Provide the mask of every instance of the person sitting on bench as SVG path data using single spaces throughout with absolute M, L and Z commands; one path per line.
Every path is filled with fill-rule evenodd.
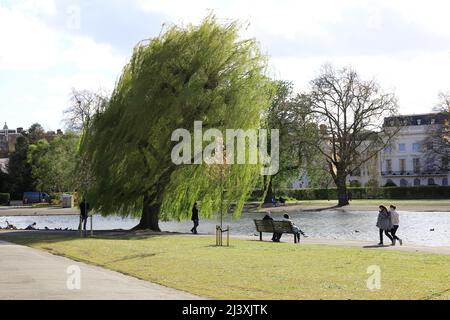
M 277 233 L 273 233 L 273 236 L 271 240 L 274 242 L 280 242 L 280 239 L 282 234 Z M 271 216 L 271 212 L 269 210 L 262 220 L 274 220 Z
M 298 243 L 300 240 L 300 234 L 304 236 L 305 237 L 307 237 L 303 231 L 296 225 L 293 222 L 290 218 L 288 214 L 284 214 L 283 219 L 283 221 L 287 221 L 291 223 L 292 225 L 292 229 L 294 232 L 294 237 L 296 237 Z

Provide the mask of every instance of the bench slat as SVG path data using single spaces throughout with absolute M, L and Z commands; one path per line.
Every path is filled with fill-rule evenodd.
M 292 228 L 292 224 L 288 221 L 284 221 L 264 220 L 254 220 L 255 225 L 258 232 L 282 233 L 294 233 Z

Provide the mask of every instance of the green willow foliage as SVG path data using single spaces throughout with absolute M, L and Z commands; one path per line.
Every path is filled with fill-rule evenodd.
M 160 205 L 160 219 L 166 220 L 172 218 L 180 220 L 189 218 L 194 201 L 200 201 L 201 216 L 210 217 L 220 212 L 222 189 L 224 202 L 223 211 L 233 203 L 237 204 L 233 216 L 239 216 L 244 203 L 260 176 L 260 165 L 174 165 L 171 160 L 171 150 L 178 142 L 171 142 L 172 131 L 179 128 L 188 129 L 193 136 L 194 121 L 203 121 L 203 129 L 216 128 L 223 132 L 227 129 L 256 129 L 260 127 L 263 112 L 268 108 L 274 90 L 272 81 L 266 76 L 267 59 L 260 51 L 255 40 L 241 40 L 238 35 L 239 23 L 219 24 L 213 16 L 209 16 L 198 26 L 170 26 L 157 38 L 138 44 L 135 48 L 130 62 L 126 65 L 104 112 L 96 116 L 89 131 L 84 135 L 80 150 L 90 158 L 93 181 L 88 191 L 90 201 L 95 210 L 105 215 L 112 214 L 141 216 L 145 196 L 151 200 L 150 205 Z

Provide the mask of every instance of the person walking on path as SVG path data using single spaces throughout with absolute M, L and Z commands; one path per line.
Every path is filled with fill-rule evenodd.
M 80 223 L 78 229 L 78 230 L 82 230 L 86 231 L 86 227 L 88 218 L 89 210 L 89 205 L 84 198 L 83 201 L 79 204 L 80 214 Z
M 403 243 L 402 239 L 399 238 L 396 234 L 397 231 L 399 227 L 399 215 L 397 211 L 396 210 L 396 206 L 392 205 L 390 207 L 389 213 L 391 218 L 391 222 L 393 226 L 393 227 L 391 230 L 391 234 L 393 238 L 393 244 L 395 245 L 397 239 L 399 242 L 401 246 Z
M 191 231 L 193 234 L 197 234 L 197 228 L 199 225 L 199 217 L 198 213 L 197 202 L 196 202 L 193 207 L 192 210 L 192 215 L 191 220 L 193 221 L 194 225 L 194 226 L 191 230 Z
M 389 233 L 389 232 L 393 227 L 391 222 L 391 218 L 389 212 L 385 206 L 381 205 L 379 207 L 380 211 L 379 212 L 376 226 L 379 228 L 379 232 L 380 242 L 378 245 L 382 246 L 383 244 L 383 233 L 392 241 L 392 245 L 394 245 L 394 242 L 392 237 Z

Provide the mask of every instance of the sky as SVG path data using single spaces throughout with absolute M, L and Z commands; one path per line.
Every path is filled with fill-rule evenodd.
M 36 122 L 40 123 L 48 130 L 63 129 L 63 110 L 69 106 L 69 95 L 72 88 L 111 91 L 130 55 L 135 44 L 142 40 L 158 36 L 164 23 L 177 24 L 198 23 L 212 11 L 223 22 L 238 19 L 243 23 L 242 37 L 255 37 L 263 50 L 269 57 L 269 72 L 274 79 L 292 81 L 297 91 L 308 90 L 309 83 L 318 73 L 322 64 L 331 63 L 337 68 L 351 66 L 366 79 L 376 79 L 385 91 L 394 91 L 399 100 L 400 114 L 429 113 L 436 104 L 438 91 L 450 91 L 450 0 L 411 1 L 397 0 L 318 0 L 310 1 L 288 0 L 54 0 L 0 0 L 0 126 L 7 122 L 10 128 L 27 127 Z

